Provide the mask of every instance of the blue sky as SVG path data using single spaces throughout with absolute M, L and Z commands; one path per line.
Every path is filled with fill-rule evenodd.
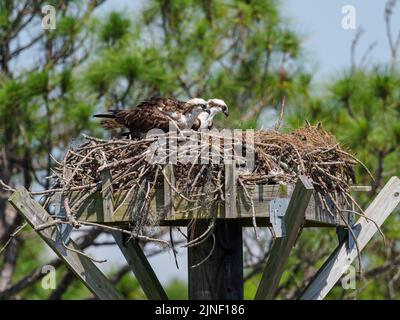
M 358 61 L 370 44 L 377 41 L 377 45 L 372 52 L 369 64 L 388 62 L 390 58 L 388 42 L 386 36 L 384 20 L 384 11 L 386 0 L 354 0 L 350 1 L 338 0 L 283 0 L 282 5 L 282 13 L 302 37 L 305 50 L 303 61 L 314 71 L 316 80 L 325 83 L 332 79 L 350 65 L 350 46 L 356 32 L 355 30 L 344 30 L 341 25 L 343 16 L 342 7 L 346 5 L 354 6 L 356 14 L 356 27 L 364 29 L 364 34 L 360 40 L 356 56 Z M 184 249 L 180 249 L 178 256 L 181 270 L 177 270 L 171 252 L 167 253 L 149 259 L 162 283 L 167 283 L 174 278 L 187 279 L 186 260 L 186 254 Z M 89 252 L 101 258 L 108 258 L 110 262 L 99 267 L 105 270 L 112 269 L 125 261 L 116 247 L 106 247 L 100 251 L 95 249 Z M 98 14 L 112 10 L 127 10 L 133 13 L 141 7 L 141 1 L 118 0 L 109 2 L 99 10 Z M 397 35 L 400 25 L 400 2 L 392 19 L 393 25 L 393 33 Z
M 386 35 L 384 19 L 384 10 L 386 1 L 382 0 L 327 0 L 323 1 L 313 0 L 283 0 L 283 14 L 287 17 L 291 17 L 291 23 L 295 28 L 304 38 L 304 43 L 306 59 L 305 61 L 317 67 L 317 78 L 328 80 L 350 65 L 350 47 L 356 32 L 355 30 L 345 30 L 341 27 L 341 23 L 343 16 L 342 12 L 342 7 L 346 5 L 352 5 L 356 10 L 356 27 L 364 29 L 364 33 L 360 40 L 356 55 L 359 60 L 369 45 L 377 40 L 377 45 L 372 52 L 370 63 L 381 63 L 389 61 L 389 47 Z M 400 29 L 400 2 L 394 13 L 392 21 L 394 35 Z
M 282 14 L 302 37 L 305 51 L 304 62 L 313 68 L 318 78 L 323 77 L 331 77 L 350 65 L 350 46 L 356 32 L 355 30 L 345 30 L 340 26 L 343 17 L 342 10 L 343 6 L 349 5 L 354 6 L 356 13 L 356 27 L 364 29 L 364 33 L 359 44 L 357 55 L 359 59 L 372 42 L 377 41 L 377 45 L 372 53 L 370 62 L 382 63 L 389 61 L 389 48 L 385 28 L 384 18 L 385 0 L 281 0 L 282 6 Z M 97 13 L 101 14 L 110 10 L 122 10 L 134 14 L 143 7 L 143 1 L 137 0 L 114 0 L 105 3 Z M 392 22 L 394 35 L 400 28 L 400 1 L 394 12 Z

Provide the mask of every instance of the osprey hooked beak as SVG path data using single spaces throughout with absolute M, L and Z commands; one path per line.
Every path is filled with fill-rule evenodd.
M 229 115 L 228 107 L 227 106 L 225 102 L 221 99 L 211 99 L 207 101 L 209 102 L 208 103 L 209 109 L 214 108 L 218 108 L 218 111 L 224 113 L 224 114 L 227 118 Z
M 209 110 L 207 104 L 204 105 L 202 105 L 202 107 L 203 111 L 207 113 L 208 114 L 210 114 L 211 110 L 210 112 L 210 108 Z

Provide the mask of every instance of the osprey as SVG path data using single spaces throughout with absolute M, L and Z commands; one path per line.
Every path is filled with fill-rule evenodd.
M 220 99 L 211 99 L 207 101 L 207 110 L 210 112 L 204 112 L 200 113 L 200 114 L 195 121 L 192 127 L 193 130 L 206 129 L 211 129 L 213 124 L 213 119 L 215 115 L 221 112 L 225 114 L 226 118 L 229 114 L 228 107 L 224 101 Z
M 102 126 L 106 129 L 110 130 L 118 128 L 128 128 L 132 137 L 141 138 L 149 131 L 153 129 L 160 129 L 167 133 L 171 123 L 179 129 L 188 129 L 192 127 L 194 122 L 201 112 L 209 113 L 210 112 L 207 108 L 207 102 L 203 99 L 197 98 L 191 99 L 186 102 L 168 98 L 152 98 L 142 102 L 136 108 L 129 110 L 109 110 L 109 114 L 98 114 L 93 117 L 108 118 L 111 120 L 105 120 L 101 122 Z

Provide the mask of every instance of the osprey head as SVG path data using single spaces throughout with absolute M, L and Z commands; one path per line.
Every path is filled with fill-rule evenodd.
M 186 106 L 197 113 L 203 112 L 204 111 L 208 113 L 209 113 L 207 101 L 201 98 L 191 98 L 193 99 L 189 99 L 186 103 Z
M 229 111 L 227 106 L 225 102 L 221 99 L 209 99 L 207 103 L 209 109 L 214 109 L 219 112 L 223 112 L 227 118 L 228 114 L 229 116 Z

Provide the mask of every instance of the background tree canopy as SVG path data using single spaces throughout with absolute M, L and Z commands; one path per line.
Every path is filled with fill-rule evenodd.
M 360 199 L 365 205 L 390 176 L 400 174 L 400 79 L 397 66 L 397 53 L 400 43 L 394 31 L 389 40 L 391 50 L 387 65 L 365 66 L 354 62 L 318 96 L 312 94 L 312 77 L 304 60 L 302 37 L 281 13 L 280 0 L 228 1 L 160 0 L 142 1 L 140 11 L 131 16 L 126 12 L 100 11 L 105 1 L 56 1 L 56 30 L 43 30 L 41 25 L 43 1 L 23 1 L 3 0 L 0 4 L 0 176 L 6 184 L 21 185 L 33 189 L 48 188 L 52 164 L 61 158 L 65 149 L 83 132 L 100 136 L 105 134 L 91 118 L 94 113 L 112 108 L 127 108 L 150 96 L 167 95 L 183 99 L 190 97 L 223 98 L 230 107 L 230 118 L 220 120 L 217 125 L 233 128 L 257 128 L 260 113 L 267 107 L 277 108 L 285 95 L 288 102 L 285 130 L 303 125 L 306 118 L 312 123 L 319 121 L 363 160 L 375 175 L 372 192 Z M 91 295 L 57 260 L 43 260 L 44 244 L 26 228 L 1 252 L 0 271 L 0 298 L 85 298 Z M 400 298 L 399 275 L 400 254 L 398 243 L 400 232 L 397 215 L 393 214 L 384 228 L 387 238 L 387 247 L 378 239 L 369 245 L 363 256 L 365 271 L 357 291 L 346 291 L 337 286 L 328 298 Z M 295 250 L 278 292 L 278 298 L 293 298 L 298 294 L 336 243 L 335 232 L 311 229 L 304 232 Z M 9 193 L 0 188 L 0 248 L 23 221 L 7 203 Z M 257 255 L 247 252 L 246 295 L 253 298 L 268 244 L 261 244 Z M 111 275 L 114 282 L 127 298 L 145 297 L 126 266 Z M 51 292 L 43 290 L 40 284 L 42 264 L 53 264 L 58 270 L 58 288 Z M 90 247 L 103 232 L 94 229 L 83 232 L 79 239 L 84 248 Z M 173 282 L 167 290 L 171 298 L 184 298 L 185 283 Z M 357 173 L 359 184 L 372 184 L 367 175 L 361 168 Z M 388 1 L 386 16 L 388 26 L 395 1 Z

